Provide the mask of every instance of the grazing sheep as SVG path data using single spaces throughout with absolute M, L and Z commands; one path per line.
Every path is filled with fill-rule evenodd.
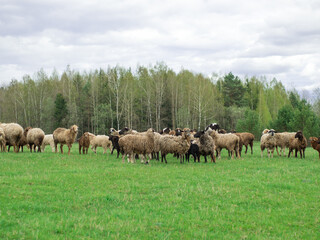
M 87 154 L 88 153 L 88 149 L 90 145 L 90 139 L 89 132 L 86 132 L 80 137 L 79 142 L 79 154 L 81 154 L 81 148 L 83 153 L 83 154 Z
M 24 131 L 22 127 L 19 124 L 15 123 L 7 123 L 9 124 L 4 123 L 0 123 L 0 128 L 2 128 L 4 132 L 6 141 L 6 144 L 9 146 L 14 146 L 14 150 L 15 152 L 19 152 L 19 142 L 22 136 Z
M 36 147 L 38 147 L 38 152 L 41 152 L 41 147 L 45 134 L 43 130 L 39 128 L 33 128 L 29 127 L 25 129 L 25 131 L 24 135 L 26 136 L 27 144 L 28 144 L 30 148 L 30 152 L 32 152 L 32 148 L 34 148 L 34 152 L 36 151 Z
M 6 142 L 4 130 L 1 128 L 0 129 L 0 148 L 1 152 L 6 152 Z
M 57 153 L 57 146 L 59 142 L 60 144 L 60 149 L 62 155 L 63 153 L 63 145 L 66 144 L 67 144 L 68 148 L 68 155 L 70 155 L 70 150 L 72 146 L 76 139 L 78 131 L 78 126 L 76 125 L 72 125 L 69 129 L 63 128 L 58 128 L 53 132 L 53 136 L 55 148 L 55 153 Z
M 307 146 L 307 140 L 304 136 L 302 132 L 303 131 L 299 131 L 295 134 L 294 138 L 290 139 L 289 144 L 289 151 L 288 158 L 289 158 L 292 151 L 295 150 L 295 157 L 297 157 L 297 151 L 301 152 L 300 153 L 300 158 L 305 158 L 305 149 Z
M 41 150 L 43 153 L 45 148 L 47 145 L 51 145 L 50 146 L 53 153 L 55 151 L 55 147 L 54 143 L 53 134 L 47 134 L 49 135 L 45 135 L 41 146 Z
M 271 129 L 272 130 L 268 130 L 268 132 L 262 135 L 261 138 L 260 142 L 261 153 L 261 157 L 263 157 L 263 152 L 266 147 L 267 149 L 268 156 L 270 159 L 270 152 L 271 150 L 272 159 L 273 157 L 274 149 L 276 146 L 275 130 Z
M 285 155 L 285 151 L 286 147 L 289 147 L 289 144 L 290 140 L 294 138 L 296 134 L 296 132 L 284 132 L 280 133 L 275 133 L 275 135 L 277 143 L 276 150 L 277 150 L 277 154 L 280 155 L 281 157 L 282 153 L 284 157 Z M 280 154 L 279 154 L 278 147 L 280 147 Z
M 93 137 L 91 141 L 90 141 L 92 152 L 93 150 L 96 154 L 96 148 L 98 147 L 102 147 L 104 150 L 103 154 L 105 154 L 108 148 L 112 151 L 112 143 L 109 138 L 108 136 L 104 135 L 98 135 L 94 137 Z
M 200 155 L 204 156 L 205 160 L 206 163 L 207 161 L 206 155 L 210 155 L 211 159 L 211 162 L 216 162 L 215 159 L 214 151 L 215 145 L 213 139 L 210 135 L 210 133 L 214 130 L 209 129 L 206 131 L 200 131 L 195 134 L 194 137 L 200 139 L 195 143 L 197 143 L 199 147 L 199 151 Z M 200 161 L 200 158 L 197 160 Z
M 190 137 L 190 133 L 188 132 L 182 132 L 182 135 L 180 136 L 163 135 L 160 139 L 160 146 L 162 162 L 163 162 L 163 158 L 167 164 L 166 155 L 169 153 L 177 154 L 178 155 L 180 159 L 180 163 L 182 163 L 183 158 L 186 153 L 187 153 L 189 149 L 191 144 Z
M 195 143 L 195 140 L 191 140 L 191 144 L 189 149 L 187 153 L 185 154 L 186 158 L 186 161 L 189 162 L 190 156 L 191 155 L 193 156 L 194 160 L 194 162 L 200 162 L 200 153 L 198 144 Z
M 237 136 L 233 134 L 220 134 L 216 131 L 212 131 L 208 130 L 210 131 L 210 135 L 213 139 L 214 140 L 215 148 L 217 151 L 219 160 L 221 157 L 221 149 L 225 148 L 226 149 L 231 152 L 232 158 L 234 158 L 234 154 L 235 152 L 239 159 L 240 157 L 239 150 L 239 146 L 240 138 Z
M 118 144 L 119 142 L 120 151 L 122 154 L 122 160 L 124 164 L 124 159 L 128 154 L 128 162 L 134 163 L 134 154 L 141 154 L 143 159 L 141 161 L 143 162 L 144 159 L 146 159 L 146 155 L 148 155 L 150 161 L 152 152 L 154 152 L 154 134 L 153 129 L 149 128 L 146 133 L 136 134 L 129 134 L 124 136 L 120 138 Z M 145 163 L 146 163 L 150 162 L 146 160 Z
M 312 148 L 313 147 L 317 152 L 318 150 L 319 156 L 319 160 L 320 158 L 320 144 L 319 142 L 320 138 L 312 137 L 309 138 Z

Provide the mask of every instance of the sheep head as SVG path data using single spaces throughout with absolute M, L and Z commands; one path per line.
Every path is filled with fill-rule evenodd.
M 159 132 L 161 133 L 159 134 L 170 134 L 168 133 L 172 130 L 171 129 L 167 127 L 165 128 Z
M 303 135 L 302 131 L 299 130 L 295 135 L 295 138 L 297 138 L 301 141 L 303 139 Z
M 120 136 L 121 135 L 125 135 L 124 134 L 129 131 L 129 128 L 127 127 L 125 127 L 119 131 Z
M 199 138 L 206 133 L 204 132 L 206 131 L 198 131 L 194 136 L 195 138 Z
M 220 128 L 218 124 L 216 123 L 212 123 L 210 124 L 204 129 L 207 130 L 210 128 L 213 130 L 219 130 Z
M 24 136 L 26 137 L 29 130 L 33 128 L 32 127 L 28 127 L 24 129 Z
M 175 132 L 175 136 L 181 136 L 183 131 L 181 128 L 176 128 Z
M 274 136 L 274 135 L 276 131 L 274 129 L 270 129 L 270 131 L 269 129 L 267 133 L 272 136 Z
M 73 125 L 70 127 L 70 131 L 76 134 L 78 131 L 78 126 L 77 125 Z

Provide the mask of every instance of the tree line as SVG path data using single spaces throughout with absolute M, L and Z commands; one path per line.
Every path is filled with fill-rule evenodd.
M 295 90 L 287 91 L 280 81 L 276 79 L 268 81 L 263 77 L 248 77 L 241 79 L 230 72 L 223 76 L 214 75 L 210 77 L 184 69 L 177 73 L 163 63 L 147 66 L 138 66 L 135 70 L 118 66 L 84 72 L 73 70 L 68 66 L 61 75 L 55 70 L 49 76 L 42 68 L 32 76 L 26 75 L 20 81 L 13 79 L 9 85 L 0 87 L 0 122 L 17 122 L 24 127 L 29 126 L 40 127 L 47 133 L 52 133 L 56 127 L 68 127 L 73 124 L 78 124 L 81 133 L 87 131 L 97 134 L 107 134 L 110 127 L 119 129 L 125 126 L 139 130 L 144 130 L 151 127 L 157 130 L 164 128 L 188 127 L 194 129 L 202 129 L 212 122 L 216 122 L 226 130 L 246 131 L 252 132 L 258 140 L 264 128 L 272 128 L 278 131 L 292 131 L 303 130 L 306 136 L 320 136 L 320 89 L 314 89 L 318 97 L 312 104 L 301 98 Z

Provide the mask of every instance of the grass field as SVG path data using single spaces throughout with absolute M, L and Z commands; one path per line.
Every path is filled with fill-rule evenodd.
M 255 141 L 254 154 L 245 155 L 239 160 L 228 159 L 225 149 L 221 158 L 216 164 L 208 163 L 188 163 L 180 164 L 178 160 L 170 157 L 167 165 L 152 160 L 149 165 L 123 163 L 109 152 L 103 156 L 101 148 L 96 155 L 89 149 L 90 154 L 85 156 L 77 154 L 77 145 L 73 145 L 71 156 L 51 153 L 48 146 L 45 153 L 29 153 L 27 149 L 22 153 L 0 153 L 0 239 L 320 239 L 320 161 L 317 153 L 309 147 L 306 152 L 306 159 L 278 157 L 267 159 L 265 150 L 264 159 L 260 157 L 259 143 Z

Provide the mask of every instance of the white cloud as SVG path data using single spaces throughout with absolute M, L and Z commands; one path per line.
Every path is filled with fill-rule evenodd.
M 32 74 L 42 68 L 50 70 L 55 68 L 60 72 L 69 65 L 80 70 L 118 65 L 134 68 L 137 64 L 150 65 L 162 60 L 170 67 L 177 71 L 183 68 L 206 74 L 232 72 L 236 75 L 265 76 L 270 79 L 275 77 L 289 87 L 309 89 L 319 86 L 320 48 L 320 5 L 318 1 L 291 1 L 287 0 L 273 1 L 237 1 L 233 0 L 199 1 L 145 1 L 104 1 L 100 0 L 90 1 L 37 1 L 33 0 L 25 1 L 12 0 L 2 2 L 0 9 L 0 83 L 8 83 L 13 78 L 21 79 L 24 74 Z

